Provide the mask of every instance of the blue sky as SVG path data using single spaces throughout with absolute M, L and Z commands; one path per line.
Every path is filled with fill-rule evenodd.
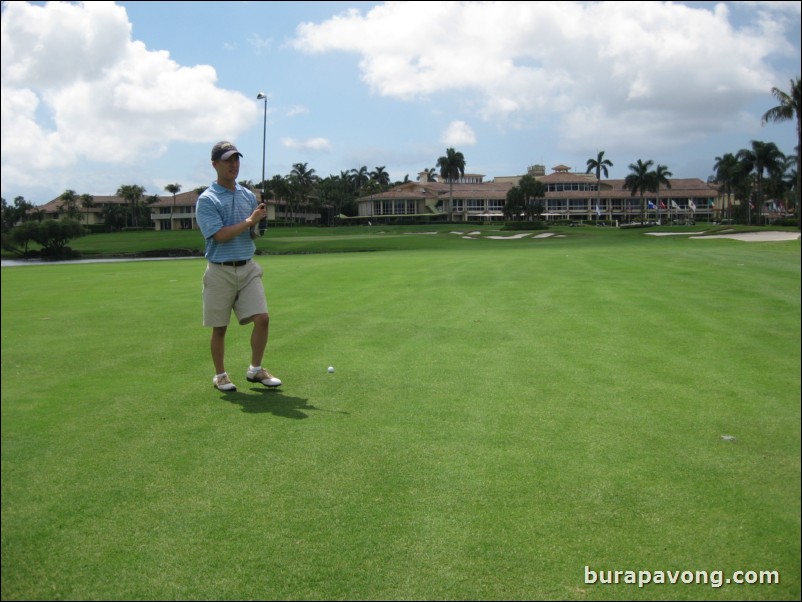
M 176 182 L 186 191 L 211 183 L 210 149 L 217 140 L 232 140 L 244 155 L 240 178 L 260 181 L 265 103 L 255 96 L 267 93 L 265 177 L 290 174 L 294 163 L 304 163 L 322 178 L 355 168 L 384 166 L 393 180 L 414 179 L 453 146 L 466 157 L 466 171 L 492 177 L 524 174 L 530 164 L 566 165 L 581 173 L 600 150 L 614 163 L 609 177 L 624 178 L 638 158 L 666 165 L 675 177 L 709 177 L 717 156 L 749 147 L 751 140 L 773 141 L 786 155 L 795 153 L 796 135 L 793 122 L 761 126 L 760 115 L 777 104 L 770 92 L 774 85 L 787 92 L 800 71 L 800 2 L 304 2 L 2 2 L 2 195 L 9 203 L 18 196 L 40 205 L 71 189 L 79 194 L 112 195 L 124 183 L 144 186 L 147 194 L 169 195 L 163 187 Z

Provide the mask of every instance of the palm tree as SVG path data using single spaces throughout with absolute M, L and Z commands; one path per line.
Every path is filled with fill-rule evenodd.
M 165 186 L 165 190 L 173 195 L 173 203 L 171 208 L 170 217 L 170 228 L 172 231 L 173 219 L 173 215 L 175 204 L 175 198 L 177 193 L 181 191 L 182 186 L 177 183 L 173 184 L 169 184 Z
M 383 189 L 389 186 L 390 178 L 389 173 L 385 170 L 385 166 L 377 166 L 374 171 L 370 172 L 369 176 L 371 180 L 377 182 Z
M 437 165 L 440 169 L 440 176 L 445 180 L 449 182 L 449 196 L 448 221 L 452 222 L 453 194 L 453 181 L 464 175 L 466 161 L 462 153 L 457 151 L 453 148 L 447 148 L 445 156 L 441 156 L 437 161 Z
M 366 166 L 363 166 L 358 169 L 355 168 L 350 171 L 351 176 L 351 180 L 353 184 L 355 192 L 358 192 L 370 179 L 368 170 Z
M 752 149 L 742 149 L 737 156 L 753 169 L 756 177 L 755 202 L 755 206 L 758 216 L 758 225 L 762 214 L 763 194 L 763 186 L 764 172 L 768 172 L 769 176 L 783 170 L 782 169 L 784 162 L 784 156 L 774 142 L 752 141 Z M 751 213 L 749 221 L 751 224 Z
M 660 216 L 660 197 L 659 195 L 660 185 L 663 184 L 670 189 L 671 185 L 668 179 L 672 174 L 665 165 L 658 164 L 656 168 L 652 173 L 654 180 L 656 195 L 658 223 L 662 223 Z
M 292 191 L 290 186 L 289 177 L 283 177 L 277 174 L 276 173 L 268 183 L 266 188 L 271 194 L 276 203 L 276 211 L 283 203 L 284 211 L 284 219 L 283 224 L 286 225 L 287 223 L 290 196 Z
M 735 185 L 741 173 L 741 165 L 737 157 L 731 153 L 727 153 L 720 157 L 716 157 L 716 163 L 713 165 L 716 172 L 716 179 L 720 186 L 719 191 L 725 194 L 727 201 L 727 219 L 732 219 L 732 196 Z
M 784 202 L 784 208 L 786 212 L 788 208 L 794 201 L 794 196 L 798 195 L 797 186 L 799 181 L 797 168 L 794 166 L 797 162 L 797 156 L 787 156 L 786 172 L 784 178 L 786 192 Z
M 9 229 L 21 222 L 28 221 L 29 219 L 41 222 L 45 213 L 41 209 L 36 207 L 22 196 L 16 196 L 13 202 L 13 207 L 9 207 L 3 198 L 3 229 Z
M 641 223 L 645 223 L 645 214 L 644 193 L 648 191 L 654 191 L 656 187 L 655 185 L 653 172 L 648 171 L 653 164 L 653 160 L 649 160 L 644 163 L 640 158 L 636 164 L 630 164 L 629 169 L 633 172 L 625 178 L 624 184 L 624 188 L 630 190 L 633 197 L 636 192 L 640 192 L 641 204 Z
M 299 200 L 308 202 L 311 192 L 318 178 L 315 174 L 315 170 L 311 168 L 307 168 L 308 163 L 295 163 L 289 177 L 291 184 L 291 189 L 294 188 Z M 291 215 L 291 219 L 294 219 L 294 215 Z
M 524 193 L 518 186 L 513 186 L 507 191 L 503 212 L 504 218 L 512 221 L 516 221 L 524 211 L 525 206 Z
M 607 168 L 613 166 L 613 163 L 608 159 L 603 159 L 605 151 L 600 151 L 598 154 L 596 159 L 587 159 L 587 168 L 586 173 L 591 173 L 591 171 L 595 171 L 597 179 L 597 193 L 596 206 L 598 210 L 600 199 L 600 179 L 602 172 L 607 179 L 609 177 Z M 610 214 L 610 210 L 609 201 L 608 202 L 608 214 Z
M 78 201 L 78 196 L 75 191 L 68 189 L 61 194 L 59 198 L 63 201 L 62 207 L 65 211 L 66 216 L 70 219 L 74 219 L 79 216 Z
M 123 185 L 116 191 L 116 196 L 121 197 L 130 204 L 132 220 L 132 226 L 136 227 L 138 222 L 136 217 L 137 207 L 145 190 L 145 188 L 139 185 Z
M 523 209 L 526 220 L 531 221 L 533 216 L 538 218 L 543 211 L 543 205 L 542 200 L 546 194 L 547 186 L 530 174 L 526 174 L 520 178 L 518 186 L 523 196 Z
M 352 216 L 358 213 L 358 209 L 354 211 L 355 207 L 353 202 L 355 197 L 353 192 L 348 173 L 341 171 L 340 175 L 331 175 L 321 180 L 318 184 L 317 189 L 321 202 L 321 207 L 328 209 L 320 216 L 328 221 L 329 225 L 341 215 Z
M 796 205 L 799 227 L 802 228 L 802 205 L 800 205 L 800 173 L 802 173 L 802 112 L 800 108 L 802 104 L 802 86 L 799 75 L 794 79 L 790 80 L 790 94 L 775 87 L 772 88 L 772 94 L 780 104 L 768 110 L 762 117 L 762 125 L 770 121 L 777 122 L 791 120 L 796 118 L 796 122 L 798 141 L 796 148 L 797 165 L 796 172 L 797 176 L 796 183 Z
M 85 193 L 80 195 L 79 200 L 81 205 L 86 211 L 86 221 L 87 227 L 89 224 L 89 209 L 95 207 L 94 199 L 93 195 Z
M 776 219 L 778 210 L 782 207 L 787 207 L 789 199 L 793 205 L 793 195 L 796 174 L 794 168 L 796 161 L 796 156 L 787 157 L 785 155 L 779 169 L 769 174 L 769 177 L 764 184 L 764 194 L 767 199 L 773 199 L 769 212 L 766 218 Z M 793 174 L 793 177 L 789 179 L 788 174 Z
M 101 208 L 101 218 L 107 231 L 111 232 L 125 228 L 127 220 L 127 213 L 124 206 L 117 204 L 104 204 Z

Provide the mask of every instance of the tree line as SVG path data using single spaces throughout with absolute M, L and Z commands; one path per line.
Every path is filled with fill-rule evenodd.
M 770 91 L 778 103 L 762 116 L 761 123 L 795 121 L 798 139 L 795 155 L 784 155 L 773 142 L 751 141 L 751 147 L 715 157 L 714 172 L 707 180 L 718 184 L 720 193 L 727 198 L 727 217 L 751 224 L 754 216 L 758 223 L 767 199 L 781 200 L 787 213 L 795 212 L 799 221 L 800 161 L 802 142 L 802 91 L 799 76 L 791 80 L 789 93 L 775 87 Z M 260 191 L 263 200 L 272 199 L 283 202 L 285 222 L 293 222 L 302 206 L 321 213 L 326 224 L 339 215 L 358 215 L 356 199 L 385 191 L 392 187 L 409 181 L 409 174 L 401 181 L 392 182 L 384 166 L 376 166 L 372 171 L 364 166 L 321 178 L 305 163 L 294 163 L 290 173 L 284 176 L 277 175 L 256 185 L 248 179 L 239 183 Z M 125 204 L 103 204 L 101 216 L 107 230 L 150 226 L 149 206 L 160 199 L 158 195 L 145 195 L 145 188 L 139 185 L 121 185 L 115 194 L 124 200 Z M 629 165 L 630 172 L 623 184 L 634 196 L 639 194 L 642 222 L 647 212 L 646 193 L 656 193 L 658 220 L 663 209 L 660 199 L 661 186 L 667 189 L 671 187 L 669 178 L 673 175 L 667 166 L 640 159 Z M 546 186 L 528 173 L 507 194 L 504 211 L 507 219 L 537 219 L 544 211 Z M 463 153 L 448 147 L 445 154 L 437 159 L 437 168 L 424 168 L 421 173 L 429 182 L 439 175 L 441 181 L 449 183 L 447 218 L 452 220 L 453 184 L 464 174 L 466 163 Z M 2 219 L 3 247 L 14 246 L 6 234 L 24 222 L 45 222 L 42 209 L 17 196 L 11 205 L 2 198 Z M 59 198 L 63 201 L 64 219 L 80 223 L 81 214 L 96 206 L 93 195 L 67 190 Z M 599 210 L 601 179 L 614 164 L 600 151 L 596 157 L 587 160 L 587 173 L 595 173 L 597 181 L 597 211 Z M 176 183 L 165 186 L 165 191 L 173 195 L 173 209 L 176 195 L 183 187 Z M 56 236 L 55 249 L 62 245 Z M 740 214 L 734 214 L 735 200 Z M 206 187 L 199 187 L 195 192 L 201 193 Z

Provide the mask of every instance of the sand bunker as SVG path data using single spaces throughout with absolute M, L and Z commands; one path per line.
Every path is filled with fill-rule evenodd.
M 763 232 L 737 232 L 709 235 L 698 232 L 646 232 L 645 235 L 658 236 L 687 236 L 694 239 L 716 239 L 725 238 L 750 242 L 764 242 L 798 240 L 802 236 L 800 232 L 782 231 L 767 231 Z M 484 236 L 484 238 L 499 240 L 512 240 L 521 239 L 530 236 L 535 239 L 541 239 L 554 236 L 559 237 L 564 237 L 564 235 L 557 235 L 547 232 L 534 235 L 529 232 L 505 236 L 497 235 Z M 482 234 L 478 231 L 473 231 L 466 234 L 459 231 L 454 231 L 450 233 L 459 235 L 466 239 L 474 239 Z
M 724 238 L 752 242 L 762 242 L 781 241 L 796 240 L 800 238 L 801 234 L 797 232 L 773 231 L 768 231 L 764 232 L 749 232 L 709 235 L 699 235 L 699 233 L 689 232 L 649 232 L 644 234 L 655 236 L 661 236 L 684 235 L 694 239 L 719 239 Z
M 526 237 L 532 235 L 528 231 L 527 233 L 523 233 L 507 236 L 487 236 L 486 238 L 498 240 L 507 240 L 518 239 Z
M 532 235 L 531 231 L 507 236 L 495 235 L 488 235 L 483 238 L 498 240 L 515 240 L 524 238 Z M 482 232 L 474 231 L 462 236 L 462 238 L 469 239 L 477 239 L 474 237 L 480 236 Z M 533 236 L 533 238 L 547 238 L 555 235 L 552 233 L 542 233 Z M 464 233 L 454 231 L 450 233 L 460 235 Z
M 703 236 L 690 236 L 690 238 L 697 239 L 719 239 L 724 238 L 752 242 L 762 242 L 781 241 L 798 240 L 802 234 L 798 232 L 772 231 L 764 232 L 747 232 L 715 235 Z

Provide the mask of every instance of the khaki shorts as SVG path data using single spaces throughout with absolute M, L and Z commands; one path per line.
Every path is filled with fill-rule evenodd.
M 268 313 L 268 308 L 262 280 L 263 269 L 257 262 L 250 260 L 243 266 L 237 267 L 208 263 L 203 276 L 203 325 L 211 327 L 220 327 L 229 325 L 232 309 L 241 325 L 251 322 L 254 315 Z

